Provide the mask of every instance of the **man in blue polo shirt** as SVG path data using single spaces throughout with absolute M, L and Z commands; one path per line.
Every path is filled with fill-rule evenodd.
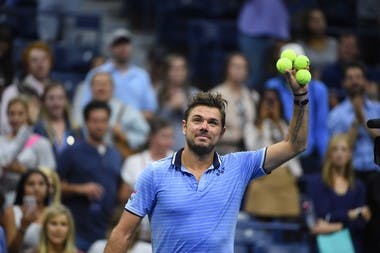
M 250 180 L 267 174 L 284 162 L 290 159 L 305 149 L 307 140 L 307 121 L 308 109 L 307 86 L 300 86 L 295 79 L 295 71 L 287 71 L 287 78 L 295 95 L 294 117 L 290 125 L 289 136 L 283 141 L 257 151 L 231 153 L 220 157 L 215 151 L 215 146 L 225 132 L 225 113 L 226 101 L 221 95 L 208 92 L 202 92 L 193 97 L 185 113 L 183 124 L 183 131 L 186 140 L 184 149 L 177 152 L 172 156 L 153 163 L 144 170 L 138 180 L 135 189 L 126 206 L 118 225 L 114 229 L 111 234 L 105 250 L 106 253 L 125 253 L 136 228 L 144 216 L 148 215 L 151 223 L 153 252 L 204 252 L 233 253 L 235 228 L 241 200 L 246 187 Z
M 76 140 L 74 144 L 66 148 L 58 159 L 58 171 L 62 184 L 63 203 L 71 210 L 75 222 L 76 238 L 76 246 L 83 251 L 87 251 L 92 244 L 97 240 L 105 238 L 108 226 L 112 216 L 112 212 L 117 203 L 118 189 L 122 162 L 120 154 L 115 148 L 104 143 L 104 136 L 108 129 L 108 124 L 111 111 L 107 103 L 98 101 L 91 101 L 84 109 L 84 117 L 88 133 L 83 141 Z

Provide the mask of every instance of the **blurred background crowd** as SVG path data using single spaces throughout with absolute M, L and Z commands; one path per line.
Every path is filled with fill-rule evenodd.
M 366 124 L 368 119 L 380 118 L 380 2 L 375 0 L 163 0 L 110 0 L 0 0 L 0 190 L 1 194 L 0 229 L 0 252 L 87 252 L 91 253 L 102 252 L 110 230 L 117 220 L 132 192 L 138 176 L 148 163 L 162 158 L 183 147 L 182 118 L 189 98 L 198 91 L 219 91 L 228 101 L 226 123 L 227 131 L 216 148 L 220 154 L 258 149 L 285 138 L 293 108 L 293 96 L 283 77 L 276 72 L 275 63 L 283 49 L 291 49 L 310 58 L 312 79 L 309 85 L 309 134 L 307 150 L 269 175 L 252 182 L 246 190 L 236 231 L 235 253 L 260 252 L 319 252 L 321 236 L 348 230 L 355 253 L 380 252 L 380 167 L 374 163 L 374 140 L 380 133 L 380 129 L 369 129 Z M 151 252 L 149 221 L 145 217 L 128 252 Z

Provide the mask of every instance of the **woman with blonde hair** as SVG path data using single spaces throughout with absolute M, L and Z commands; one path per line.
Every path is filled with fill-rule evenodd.
M 332 137 L 328 146 L 322 171 L 322 177 L 308 186 L 309 193 L 314 203 L 317 221 L 315 225 L 311 227 L 311 232 L 316 235 L 323 234 L 327 234 L 339 231 L 345 228 L 349 229 L 354 247 L 356 252 L 362 252 L 363 234 L 365 225 L 369 220 L 371 216 L 370 211 L 366 203 L 365 185 L 357 179 L 355 179 L 354 172 L 352 165 L 352 148 L 350 140 L 347 135 L 340 134 Z
M 60 179 L 56 171 L 54 170 L 52 170 L 46 167 L 40 167 L 39 170 L 43 172 L 46 176 L 48 178 L 49 184 L 49 202 L 52 204 L 61 204 L 61 184 Z
M 40 240 L 38 248 L 34 253 L 77 253 L 81 252 L 76 247 L 74 241 L 74 222 L 70 211 L 65 206 L 61 205 L 53 205 L 46 210 L 44 217 L 41 231 L 40 236 Z

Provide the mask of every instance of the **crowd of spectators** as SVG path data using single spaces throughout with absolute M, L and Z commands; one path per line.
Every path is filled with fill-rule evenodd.
M 27 44 L 19 53 L 21 66 L 14 62 L 12 29 L 5 24 L 0 25 L 0 85 L 1 89 L 0 146 L 0 179 L 1 185 L 0 252 L 19 252 L 102 252 L 109 232 L 131 194 L 138 176 L 148 163 L 158 160 L 183 147 L 182 118 L 189 98 L 198 91 L 208 89 L 221 93 L 227 100 L 226 124 L 227 132 L 215 149 L 221 154 L 258 149 L 286 138 L 293 105 L 293 97 L 284 77 L 273 73 L 272 69 L 281 51 L 291 49 L 310 57 L 312 77 L 309 86 L 309 127 L 308 144 L 305 151 L 267 177 L 253 181 L 248 188 L 240 210 L 254 219 L 304 222 L 301 202 L 305 195 L 314 202 L 316 222 L 307 232 L 310 236 L 310 251 L 317 250 L 315 239 L 319 234 L 327 234 L 349 228 L 356 252 L 380 252 L 380 205 L 376 190 L 380 182 L 380 166 L 373 162 L 374 138 L 380 135 L 379 129 L 369 129 L 366 125 L 367 119 L 380 118 L 380 54 L 376 63 L 363 58 L 360 35 L 344 27 L 340 33 L 329 34 L 330 9 L 323 9 L 324 1 L 305 11 L 301 26 L 294 29 L 287 1 L 246 1 L 241 5 L 241 11 L 236 20 L 237 29 L 236 50 L 227 52 L 221 81 L 207 86 L 192 82 L 193 74 L 188 53 L 162 49 L 159 45 L 149 53 L 147 70 L 131 62 L 134 37 L 130 30 L 119 28 L 112 31 L 107 39 L 107 53 L 93 58 L 91 69 L 76 86 L 74 95 L 70 97 L 62 80 L 54 78 L 52 73 L 56 59 L 52 48 L 56 39 L 55 31 L 39 27 L 40 38 Z M 150 252 L 149 221 L 144 219 L 129 252 Z M 46 17 L 39 16 L 39 21 L 48 26 Z

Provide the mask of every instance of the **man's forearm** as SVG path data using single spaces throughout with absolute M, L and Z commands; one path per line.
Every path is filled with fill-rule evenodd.
M 289 141 L 293 148 L 293 150 L 297 153 L 301 152 L 306 149 L 307 144 L 308 126 L 308 104 L 300 105 L 296 105 L 295 103 L 293 111 L 293 116 L 290 125 L 289 130 L 289 134 L 287 138 L 287 141 Z M 301 98 L 295 98 L 301 101 L 305 101 L 307 99 L 307 95 Z
M 128 247 L 130 243 L 130 240 L 131 236 L 125 235 L 120 231 L 119 231 L 117 227 L 112 231 L 105 248 L 104 253 L 123 253 L 127 252 Z

